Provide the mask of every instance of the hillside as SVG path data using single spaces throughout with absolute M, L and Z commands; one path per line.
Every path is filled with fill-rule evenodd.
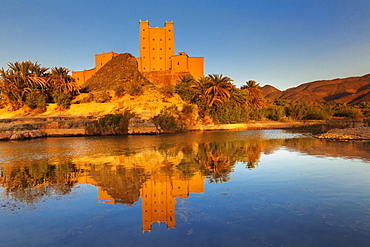
M 261 88 L 264 97 L 271 99 L 283 99 L 297 101 L 327 102 L 333 101 L 351 104 L 357 104 L 370 101 L 370 74 L 359 77 L 353 77 L 328 80 L 323 80 L 306 83 L 283 91 L 281 91 L 270 85 L 266 85 Z
M 116 90 L 123 86 L 133 85 L 133 83 L 137 83 L 138 87 L 150 87 L 154 85 L 138 71 L 137 62 L 135 57 L 128 53 L 124 53 L 117 56 L 113 58 L 108 62 L 101 68 L 89 79 L 86 82 L 82 87 L 83 92 L 97 91 L 101 91 Z

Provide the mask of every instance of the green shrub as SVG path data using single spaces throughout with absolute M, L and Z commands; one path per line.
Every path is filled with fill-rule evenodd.
M 280 106 L 273 106 L 263 110 L 267 111 L 266 112 L 266 118 L 267 118 L 273 121 L 277 121 L 281 120 L 286 117 L 285 112 L 285 108 Z
M 230 101 L 225 103 L 222 106 L 218 107 L 213 107 L 208 110 L 207 114 L 212 118 L 214 123 L 219 124 L 228 124 L 239 123 L 249 121 L 250 117 L 250 107 L 246 105 L 237 105 L 233 102 Z
M 266 117 L 266 111 L 265 109 L 261 109 L 253 107 L 250 107 L 250 109 L 249 116 L 250 120 L 256 120 L 256 121 L 260 120 L 264 120 Z
M 310 107 L 309 103 L 303 102 L 290 102 L 290 104 L 288 105 L 286 105 L 286 112 L 287 116 L 293 120 L 301 120 L 305 118 L 309 113 L 311 106 Z
M 321 108 L 320 106 L 314 106 L 316 107 L 312 107 L 303 118 L 303 119 L 308 120 L 328 120 L 333 116 L 334 112 L 329 105 Z
M 53 97 L 54 102 L 59 106 L 65 109 L 69 109 L 71 104 L 72 96 L 66 93 L 56 93 L 58 94 L 54 94 Z
M 129 121 L 135 115 L 128 110 L 125 110 L 123 113 L 109 114 L 87 125 L 86 129 L 86 133 L 90 135 L 119 135 L 126 134 L 128 133 L 128 129 Z
M 357 119 L 363 117 L 361 110 L 352 106 L 346 105 L 340 105 L 336 110 L 334 116 L 339 117 L 343 117 L 351 119 Z
M 177 107 L 176 106 L 172 106 L 170 107 L 166 107 L 161 110 L 160 114 L 157 115 L 153 117 L 153 121 L 157 128 L 160 127 L 161 130 L 165 133 L 173 133 L 181 131 L 183 128 L 181 123 L 179 119 L 179 115 L 180 113 Z
M 359 106 L 364 117 L 370 117 L 370 102 L 362 102 Z
M 25 103 L 25 105 L 31 108 L 32 109 L 39 108 L 43 110 L 46 110 L 47 100 L 47 95 L 44 94 L 44 93 L 36 91 L 32 91 L 28 93 L 27 92 Z

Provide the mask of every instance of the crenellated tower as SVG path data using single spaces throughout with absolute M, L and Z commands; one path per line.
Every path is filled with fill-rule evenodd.
M 170 22 L 166 21 L 163 28 L 155 27 L 150 27 L 148 21 L 140 21 L 140 47 L 139 49 L 140 53 L 139 66 L 139 70 L 143 72 L 153 71 L 170 70 L 171 68 L 171 58 L 174 54 L 174 36 L 173 21 Z

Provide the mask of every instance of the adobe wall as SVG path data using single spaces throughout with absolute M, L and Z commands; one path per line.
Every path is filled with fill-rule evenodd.
M 94 67 L 93 69 L 80 71 L 72 71 L 72 78 L 74 78 L 76 82 L 79 86 L 83 85 L 85 82 L 95 74 L 97 70 Z
M 191 75 L 196 79 L 198 79 L 203 76 L 204 76 L 204 57 L 188 57 L 188 70 Z

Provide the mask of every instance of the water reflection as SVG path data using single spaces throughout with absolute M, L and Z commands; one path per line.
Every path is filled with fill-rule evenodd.
M 369 143 L 365 142 L 356 142 L 348 143 L 321 141 L 310 138 L 298 138 L 294 135 L 279 131 L 256 131 L 252 132 L 219 132 L 202 134 L 194 133 L 161 137 L 145 137 L 123 138 L 116 137 L 98 138 L 43 140 L 22 143 L 23 147 L 22 152 L 10 153 L 14 148 L 13 143 L 2 143 L 2 150 L 0 160 L 4 163 L 0 167 L 0 183 L 3 188 L 4 193 L 3 197 L 23 204 L 34 204 L 44 198 L 69 194 L 72 188 L 79 184 L 95 185 L 98 189 L 98 201 L 107 204 L 121 204 L 132 206 L 141 199 L 142 215 L 142 232 L 151 231 L 153 222 L 164 223 L 170 228 L 174 228 L 176 224 L 175 210 L 176 206 L 176 198 L 186 198 L 191 193 L 204 193 L 204 182 L 211 183 L 221 183 L 229 181 L 234 168 L 237 163 L 244 163 L 247 170 L 256 169 L 262 154 L 269 154 L 280 148 L 285 148 L 304 153 L 336 157 L 341 156 L 370 160 Z M 34 144 L 39 148 L 33 150 Z M 285 138 L 277 138 L 283 134 Z

